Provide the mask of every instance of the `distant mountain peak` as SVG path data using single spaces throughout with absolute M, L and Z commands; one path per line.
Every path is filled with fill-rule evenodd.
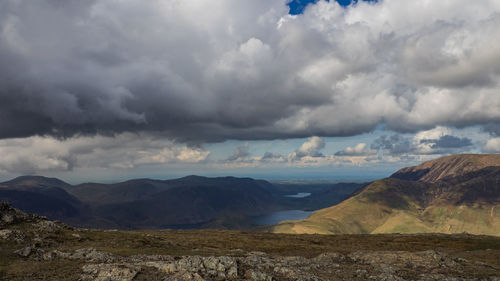
M 22 176 L 18 177 L 6 182 L 0 184 L 16 185 L 27 186 L 39 186 L 39 185 L 55 187 L 67 187 L 71 186 L 71 185 L 59 179 L 41 176 L 33 175 L 30 175 L 26 176 Z
M 396 172 L 391 177 L 405 180 L 416 181 L 420 181 L 433 183 L 446 178 L 453 177 L 480 170 L 489 167 L 496 166 L 496 167 L 500 166 L 500 154 L 459 154 L 455 155 L 445 156 L 437 159 L 428 161 L 416 166 L 403 168 Z
M 178 179 L 206 179 L 207 177 L 196 175 L 187 175 L 189 176 L 185 176 Z

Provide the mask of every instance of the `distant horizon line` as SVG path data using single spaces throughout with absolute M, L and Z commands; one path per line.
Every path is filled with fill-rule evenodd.
M 384 177 L 355 177 L 351 176 L 341 177 L 313 177 L 315 176 L 307 177 L 288 177 L 266 178 L 257 176 L 243 175 L 233 175 L 229 174 L 225 175 L 210 175 L 188 174 L 183 176 L 161 177 L 134 177 L 110 180 L 82 181 L 71 181 L 63 179 L 59 177 L 51 176 L 46 176 L 39 174 L 28 174 L 26 175 L 21 175 L 13 177 L 9 179 L 1 179 L 0 184 L 23 178 L 34 178 L 38 177 L 41 178 L 58 180 L 73 186 L 84 184 L 90 184 L 94 183 L 99 184 L 115 184 L 135 180 L 151 180 L 164 181 L 181 179 L 191 177 L 209 178 L 213 179 L 218 178 L 236 178 L 240 179 L 249 178 L 255 180 L 264 180 L 273 183 L 283 183 L 287 182 L 294 183 L 340 183 L 344 182 L 353 183 L 357 183 L 368 182 L 383 178 Z

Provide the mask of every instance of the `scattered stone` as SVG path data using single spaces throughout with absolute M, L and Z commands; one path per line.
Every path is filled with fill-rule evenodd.
M 30 247 L 24 247 L 24 248 L 14 251 L 14 253 L 20 255 L 18 256 L 27 257 L 32 253 L 32 248 Z
M 34 224 L 35 229 L 42 233 L 46 234 L 51 233 L 55 233 L 61 230 L 61 226 L 60 226 L 56 223 L 52 221 L 44 220 L 43 220 Z
M 11 214 L 3 214 L 2 217 L 1 221 L 5 224 L 8 225 L 12 223 L 13 221 L 14 223 L 14 216 Z
M 0 229 L 2 229 L 6 227 L 7 226 L 22 222 L 29 221 L 36 221 L 43 220 L 43 218 L 39 216 L 35 215 L 27 214 L 17 209 L 12 207 L 7 203 L 3 201 L 0 201 Z
M 323 253 L 312 259 L 312 262 L 317 264 L 326 263 L 337 263 L 342 262 L 346 260 L 346 258 L 344 255 L 337 253 L 327 252 L 329 253 Z
M 195 273 L 210 279 L 218 278 L 227 279 L 237 278 L 238 274 L 237 261 L 235 258 L 226 256 L 216 257 L 187 256 L 177 260 L 170 259 L 168 262 L 165 258 L 161 261 L 151 261 L 143 262 L 142 265 L 156 268 L 164 272 L 164 273 L 177 275 L 184 272 Z
M 246 254 L 249 256 L 267 256 L 267 253 L 258 251 L 252 251 Z
M 83 260 L 96 263 L 113 263 L 119 260 L 119 258 L 111 254 L 106 252 L 98 251 L 94 248 L 82 248 L 84 249 L 79 249 L 74 252 L 73 254 L 69 255 L 68 259 L 79 260 Z
M 9 238 L 12 234 L 13 231 L 9 229 L 2 229 L 4 230 L 0 230 L 0 239 L 4 239 L 5 240 L 9 239 Z
M 180 271 L 164 279 L 164 281 L 205 281 L 205 279 L 201 277 L 198 273 L 192 273 L 185 271 Z
M 82 267 L 83 272 L 81 276 L 81 281 L 124 281 L 133 280 L 137 274 L 141 269 L 137 267 L 129 264 L 87 264 Z
M 41 257 L 41 260 L 47 261 L 51 261 L 57 258 L 57 256 L 55 252 L 53 251 L 49 252 L 44 253 Z
M 258 281 L 272 281 L 273 279 L 273 277 L 268 275 L 265 273 L 250 269 L 246 271 L 244 276 L 247 280 Z
M 204 257 L 200 256 L 190 256 L 178 257 L 159 255 L 138 255 L 127 257 L 118 256 L 91 248 L 80 249 L 69 253 L 56 250 L 45 252 L 41 249 L 31 246 L 17 250 L 15 253 L 23 257 L 28 257 L 41 260 L 53 260 L 57 258 L 82 261 L 91 263 L 83 266 L 81 281 L 92 280 L 131 280 L 143 269 L 150 268 L 157 271 L 162 280 L 174 281 L 191 280 L 195 281 L 210 280 L 248 280 L 259 281 L 282 280 L 309 281 L 344 280 L 348 279 L 398 281 L 408 280 L 403 274 L 409 270 L 414 272 L 418 277 L 411 280 L 463 280 L 459 277 L 465 263 L 486 266 L 486 264 L 476 264 L 463 259 L 449 257 L 445 254 L 434 251 L 415 252 L 393 251 L 369 252 L 356 252 L 347 256 L 337 253 L 325 253 L 310 259 L 296 256 L 286 257 L 275 257 L 260 255 L 251 255 L 243 257 L 215 256 Z M 457 273 L 450 275 L 443 275 L 442 270 Z
M 175 261 L 174 257 L 170 256 L 160 255 L 133 255 L 128 258 L 128 261 L 137 263 L 140 262 L 173 262 Z

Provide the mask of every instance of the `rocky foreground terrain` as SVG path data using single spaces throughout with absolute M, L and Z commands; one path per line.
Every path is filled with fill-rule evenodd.
M 110 231 L 79 229 L 24 213 L 0 201 L 0 280 L 7 280 L 500 280 L 500 238 L 487 236 L 426 234 L 425 235 L 292 235 L 250 232 L 204 230 L 186 231 Z

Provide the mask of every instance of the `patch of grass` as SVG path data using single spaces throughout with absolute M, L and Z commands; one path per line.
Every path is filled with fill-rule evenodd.
M 60 260 L 50 261 L 35 261 L 31 260 L 15 259 L 8 266 L 0 268 L 0 280 L 18 281 L 33 280 L 77 280 L 79 279 L 82 263 L 77 261 Z

